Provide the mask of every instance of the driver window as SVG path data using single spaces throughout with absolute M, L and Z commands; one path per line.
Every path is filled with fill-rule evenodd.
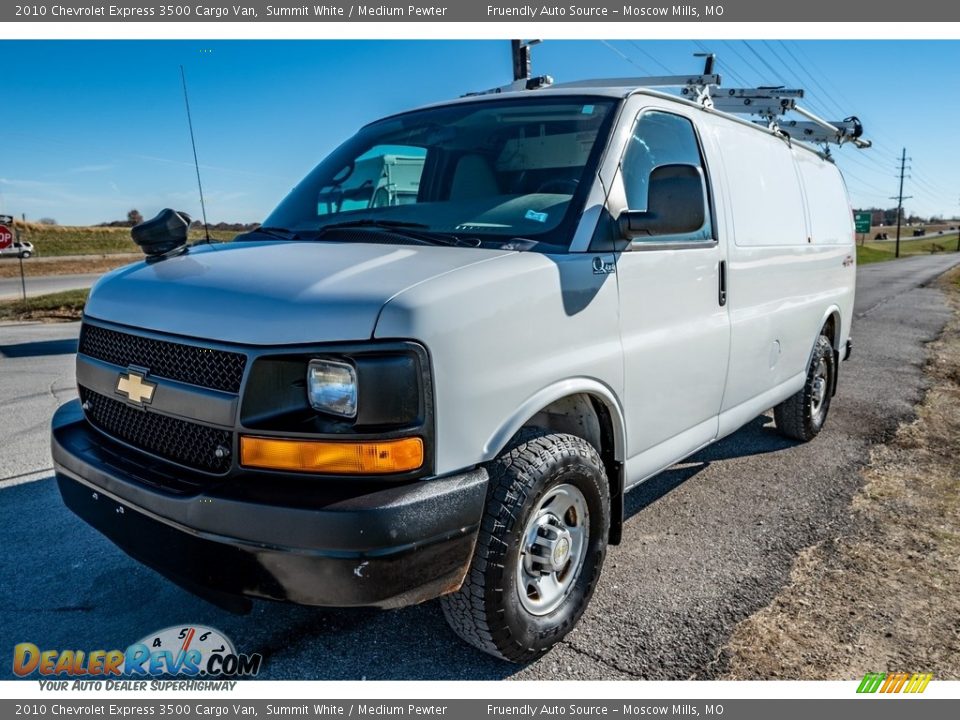
M 691 122 L 683 117 L 659 111 L 653 111 L 642 114 L 637 120 L 621 165 L 627 207 L 631 210 L 648 210 L 648 184 L 651 171 L 658 166 L 677 163 L 698 166 L 706 177 L 697 137 Z M 683 242 L 711 240 L 713 235 L 711 225 L 709 208 L 708 207 L 704 227 L 691 234 L 639 238 L 639 242 Z

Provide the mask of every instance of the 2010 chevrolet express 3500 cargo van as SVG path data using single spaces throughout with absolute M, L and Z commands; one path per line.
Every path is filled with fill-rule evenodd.
M 455 632 L 481 649 L 515 662 L 537 658 L 574 627 L 595 589 L 608 544 L 620 541 L 625 491 L 774 407 L 777 428 L 792 439 L 811 440 L 823 426 L 849 344 L 855 276 L 852 216 L 841 174 L 825 155 L 777 130 L 654 89 L 600 84 L 479 95 L 390 117 L 365 126 L 306 177 L 257 230 L 224 244 L 184 245 L 184 218 L 170 210 L 134 232 L 150 257 L 102 277 L 86 305 L 77 361 L 79 399 L 60 408 L 53 419 L 52 446 L 59 486 L 66 505 L 131 555 L 182 585 L 224 604 L 250 603 L 243 595 L 314 605 L 398 607 L 438 597 Z

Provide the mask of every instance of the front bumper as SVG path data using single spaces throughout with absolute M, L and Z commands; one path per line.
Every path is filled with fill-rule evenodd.
M 66 506 L 129 554 L 189 590 L 230 609 L 241 610 L 254 597 L 320 606 L 351 606 L 398 607 L 424 601 L 459 588 L 469 565 L 485 501 L 487 476 L 483 469 L 395 486 L 383 485 L 355 496 L 337 498 L 325 504 L 300 507 L 230 496 L 229 488 L 174 495 L 143 481 L 149 472 L 128 456 L 134 453 L 117 448 L 87 423 L 77 400 L 60 407 L 52 420 L 52 453 L 59 488 Z

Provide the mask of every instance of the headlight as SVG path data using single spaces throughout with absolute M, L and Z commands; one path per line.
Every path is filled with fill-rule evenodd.
M 356 370 L 351 364 L 329 360 L 316 359 L 309 362 L 307 376 L 308 397 L 312 407 L 319 411 L 350 418 L 356 417 L 358 404 L 358 387 Z

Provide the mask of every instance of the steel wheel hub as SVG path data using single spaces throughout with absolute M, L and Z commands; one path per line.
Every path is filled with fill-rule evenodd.
M 587 504 L 582 492 L 573 485 L 563 484 L 547 493 L 537 509 L 531 515 L 521 539 L 520 556 L 517 568 L 518 595 L 523 607 L 534 615 L 543 615 L 553 611 L 561 604 L 573 587 L 582 567 L 589 533 Z
M 827 391 L 827 363 L 822 357 L 817 366 L 814 377 L 811 398 L 811 411 L 814 416 L 818 416 L 822 409 Z

